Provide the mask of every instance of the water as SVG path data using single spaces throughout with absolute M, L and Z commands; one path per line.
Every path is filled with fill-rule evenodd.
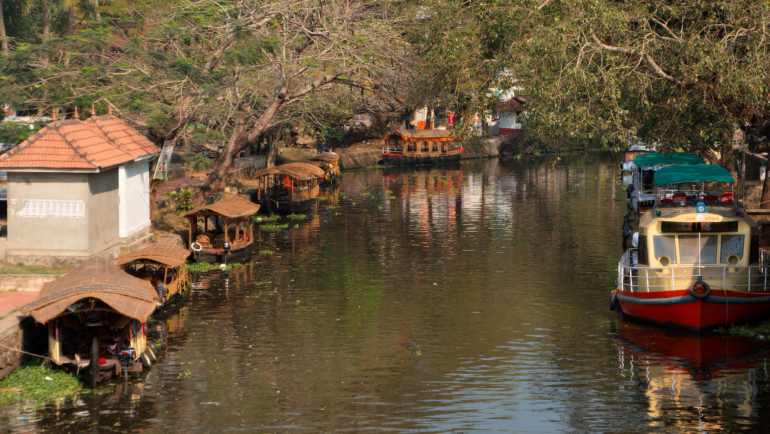
M 166 342 L 161 361 L 148 374 L 125 385 L 119 381 L 73 399 L 50 403 L 35 413 L 19 405 L 0 409 L 0 424 L 9 432 L 482 432 L 697 432 L 759 430 L 767 421 L 768 389 L 767 350 L 756 341 L 718 337 L 701 339 L 625 322 L 607 308 L 621 250 L 621 221 L 625 211 L 618 156 L 572 155 L 528 160 L 483 160 L 445 168 L 391 169 L 345 174 L 337 196 L 321 203 L 314 218 L 292 221 L 290 231 L 260 235 L 258 250 L 275 252 L 272 256 L 255 254 L 247 265 L 227 274 L 211 272 L 184 302 L 150 322 L 150 338 Z

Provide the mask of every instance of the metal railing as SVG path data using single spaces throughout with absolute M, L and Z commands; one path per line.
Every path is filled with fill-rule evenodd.
M 741 291 L 761 291 L 767 288 L 767 277 L 770 264 L 770 256 L 764 251 L 759 265 L 750 266 L 692 265 L 661 267 L 640 267 L 632 262 L 636 257 L 637 248 L 630 248 L 624 253 L 618 265 L 618 287 L 621 291 L 640 292 L 655 292 L 688 289 L 700 278 L 713 289 L 727 289 Z
M 387 148 L 383 148 L 383 153 L 388 154 L 399 154 L 403 155 L 403 148 L 389 148 L 385 147 Z

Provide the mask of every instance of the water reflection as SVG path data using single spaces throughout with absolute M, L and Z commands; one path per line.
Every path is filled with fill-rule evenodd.
M 149 339 L 165 342 L 164 355 L 148 376 L 134 380 L 127 386 L 104 387 L 109 399 L 94 393 L 47 406 L 32 421 L 18 422 L 19 407 L 0 409 L 0 423 L 14 431 L 37 430 L 80 432 L 111 426 L 114 431 L 176 432 L 181 431 L 392 431 L 647 432 L 755 428 L 763 422 L 758 409 L 767 404 L 764 353 L 751 350 L 751 342 L 723 338 L 694 340 L 622 323 L 614 333 L 609 326 L 619 317 L 607 309 L 621 247 L 619 224 L 626 209 L 616 156 L 572 155 L 528 160 L 484 160 L 437 168 L 397 168 L 346 174 L 338 190 L 330 192 L 308 218 L 289 221 L 289 230 L 258 234 L 254 256 L 244 266 L 228 273 L 216 272 L 204 276 L 183 305 L 152 320 Z

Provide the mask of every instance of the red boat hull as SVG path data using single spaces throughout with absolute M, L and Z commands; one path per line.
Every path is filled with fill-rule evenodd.
M 616 291 L 618 301 L 624 315 L 640 320 L 672 327 L 697 330 L 737 323 L 746 322 L 760 318 L 770 312 L 770 291 L 745 292 L 737 291 L 712 289 L 709 297 L 704 300 L 697 300 L 691 296 L 688 290 L 665 291 L 659 292 L 640 292 Z

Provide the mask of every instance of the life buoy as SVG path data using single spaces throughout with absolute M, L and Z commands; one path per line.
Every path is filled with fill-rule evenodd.
M 618 301 L 617 297 L 616 290 L 612 290 L 611 292 L 610 309 L 611 311 L 615 311 L 617 309 L 618 305 Z
M 689 288 L 689 292 L 692 297 L 697 300 L 704 300 L 709 297 L 710 293 L 710 286 L 705 282 L 701 281 L 697 281 Z M 698 292 L 699 289 L 703 290 L 703 292 Z M 700 286 L 700 288 L 697 287 Z
M 155 363 L 157 361 L 157 357 L 153 352 L 151 348 L 147 347 L 146 349 L 145 347 L 145 352 L 148 357 L 149 358 L 151 363 Z
M 191 244 L 191 248 L 193 251 L 198 252 L 202 250 L 202 245 L 199 243 L 195 242 Z
M 140 357 L 140 360 L 142 365 L 144 368 L 148 368 L 151 366 L 151 362 L 145 351 Z
M 416 154 L 417 159 L 418 158 L 420 158 L 423 156 L 421 155 L 423 154 L 420 153 Z

